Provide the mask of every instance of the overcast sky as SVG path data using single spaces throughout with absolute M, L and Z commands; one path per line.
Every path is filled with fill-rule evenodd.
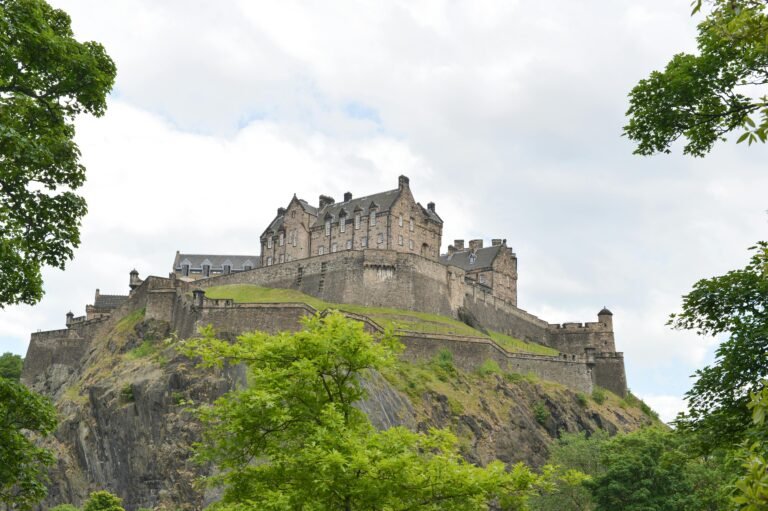
M 444 247 L 454 238 L 506 238 L 519 257 L 519 306 L 551 322 L 592 321 L 605 304 L 614 312 L 617 348 L 625 353 L 629 387 L 669 419 L 679 410 L 693 370 L 711 361 L 715 341 L 665 327 L 667 318 L 696 280 L 745 266 L 753 242 L 768 238 L 766 148 L 726 143 L 701 160 L 675 154 L 640 158 L 621 134 L 629 89 L 652 70 L 662 68 L 674 53 L 694 50 L 695 23 L 688 0 L 549 0 L 350 2 L 254 2 L 56 0 L 50 3 L 70 13 L 77 38 L 102 42 L 118 66 L 118 77 L 105 117 L 79 119 L 76 132 L 89 178 L 83 190 L 89 206 L 80 247 L 65 271 L 44 271 L 46 296 L 36 307 L 8 307 L 0 313 L 0 350 L 25 354 L 30 331 L 63 328 L 66 311 L 81 315 L 98 287 L 104 293 L 127 294 L 128 273 L 134 267 L 143 275 L 168 275 L 175 251 L 258 254 L 258 237 L 279 206 L 286 206 L 294 193 L 314 204 L 321 192 L 339 198 L 349 189 L 357 197 L 396 187 L 398 174 L 409 175 L 415 198 L 423 204 L 433 200 L 444 222 Z

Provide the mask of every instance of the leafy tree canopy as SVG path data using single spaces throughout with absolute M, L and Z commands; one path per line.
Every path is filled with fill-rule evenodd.
M 764 384 L 760 381 L 768 376 L 768 243 L 761 242 L 751 248 L 753 254 L 745 269 L 731 271 L 724 275 L 701 280 L 694 285 L 692 291 L 683 297 L 682 312 L 672 316 L 670 323 L 677 328 L 693 330 L 702 335 L 723 335 L 727 338 L 717 347 L 715 364 L 697 371 L 694 375 L 697 379 L 686 395 L 689 411 L 677 418 L 676 423 L 679 429 L 696 431 L 702 445 L 709 448 L 732 445 L 739 442 L 752 425 L 748 405 L 750 392 L 759 392 Z
M 19 381 L 23 366 L 23 360 L 21 356 L 8 352 L 7 352 L 0 356 L 0 378 L 7 378 L 15 381 Z
M 350 321 L 337 312 L 324 317 L 309 317 L 302 332 L 273 335 L 255 333 L 243 335 L 233 344 L 215 339 L 209 330 L 203 339 L 187 342 L 186 354 L 201 357 L 205 365 L 215 366 L 227 363 L 247 363 L 250 369 L 248 388 L 226 394 L 211 407 L 201 409 L 201 415 L 207 428 L 199 450 L 201 459 L 217 464 L 222 473 L 211 481 L 225 487 L 223 498 L 214 508 L 224 510 L 264 509 L 269 510 L 482 510 L 493 500 L 503 509 L 524 509 L 527 497 L 542 480 L 521 464 L 507 470 L 500 461 L 483 468 L 468 464 L 458 453 L 456 437 L 442 429 L 420 434 L 398 427 L 378 432 L 353 404 L 366 395 L 359 379 L 367 372 L 389 365 L 400 345 L 389 335 L 375 342 L 359 322 Z
M 680 138 L 686 139 L 684 153 L 702 157 L 726 134 L 733 131 L 741 132 L 738 142 L 765 142 L 768 135 L 768 100 L 765 94 L 765 87 L 768 82 L 768 17 L 766 0 L 694 0 L 694 14 L 700 12 L 703 3 L 711 7 L 705 18 L 698 26 L 698 55 L 682 53 L 674 56 L 663 71 L 655 71 L 635 86 L 630 93 L 629 122 L 624 128 L 624 134 L 637 143 L 635 154 L 648 155 L 658 152 L 669 153 L 671 144 Z
M 115 66 L 100 44 L 93 42 L 80 43 L 74 39 L 67 13 L 50 7 L 44 0 L 0 0 L 0 305 L 20 303 L 34 304 L 43 296 L 41 265 L 63 268 L 80 242 L 79 233 L 80 221 L 86 211 L 85 200 L 73 192 L 85 182 L 84 168 L 79 162 L 80 152 L 73 140 L 75 116 L 86 112 L 100 117 L 106 109 L 106 97 L 114 82 Z
M 49 451 L 35 446 L 32 435 L 46 435 L 52 432 L 56 426 L 56 415 L 53 406 L 48 399 L 30 391 L 23 385 L 10 379 L 0 378 L 0 503 L 5 503 L 15 510 L 28 510 L 46 495 L 46 469 L 53 461 L 53 457 Z
M 108 491 L 97 491 L 90 494 L 89 498 L 86 501 L 83 506 L 82 511 L 125 511 L 121 504 L 122 500 Z

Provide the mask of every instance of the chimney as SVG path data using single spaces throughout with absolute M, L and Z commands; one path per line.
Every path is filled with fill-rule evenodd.
M 458 251 L 463 251 L 464 249 L 464 240 L 462 239 L 456 239 L 454 242 L 455 249 Z
M 277 210 L 277 216 L 283 216 L 285 213 L 285 208 L 281 207 L 280 206 Z
M 404 175 L 400 175 L 398 179 L 398 187 L 399 189 L 408 188 L 409 186 L 409 179 L 408 177 Z
M 433 202 L 429 202 L 427 205 L 427 209 L 432 212 L 434 213 L 435 211 L 435 203 Z
M 448 248 L 448 256 L 452 256 L 457 250 L 456 249 L 453 245 L 449 245 Z
M 352 200 L 352 193 L 350 192 L 345 192 L 344 195 L 344 202 L 348 202 Z
M 494 247 L 499 246 L 502 244 L 502 240 L 500 239 L 492 239 L 492 246 Z
M 321 209 L 328 205 L 336 203 L 335 202 L 335 201 L 332 197 L 325 195 L 320 195 L 319 198 L 319 208 Z
M 478 249 L 484 248 L 483 247 L 483 241 L 484 240 L 480 239 L 469 240 L 469 249 L 474 252 Z
M 97 299 L 100 295 L 100 290 L 97 288 L 95 291 L 95 298 Z

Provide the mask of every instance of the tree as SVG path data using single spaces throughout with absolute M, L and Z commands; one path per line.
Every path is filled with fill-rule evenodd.
M 7 378 L 15 381 L 19 381 L 23 366 L 23 360 L 21 356 L 7 352 L 0 356 L 0 378 Z
M 670 153 L 670 145 L 681 137 L 686 139 L 683 153 L 702 157 L 727 133 L 738 130 L 743 132 L 737 142 L 765 142 L 768 135 L 768 99 L 765 95 L 765 86 L 768 82 L 768 16 L 766 12 L 766 0 L 711 0 L 711 10 L 698 26 L 698 55 L 682 53 L 674 56 L 662 72 L 655 71 L 635 86 L 630 93 L 629 122 L 624 128 L 624 134 L 637 143 L 635 154 L 648 155 L 658 152 Z M 704 0 L 695 0 L 693 14 L 700 12 Z
M 722 335 L 726 337 L 716 350 L 714 364 L 697 371 L 694 375 L 697 379 L 686 395 L 689 410 L 675 420 L 678 429 L 696 432 L 702 446 L 708 449 L 738 444 L 752 424 L 748 405 L 750 392 L 760 392 L 764 385 L 761 381 L 768 376 L 768 243 L 761 242 L 751 248 L 753 254 L 745 269 L 731 271 L 724 275 L 701 280 L 694 285 L 692 291 L 683 297 L 682 313 L 671 316 L 670 322 L 675 328 L 693 330 L 702 335 Z
M 765 427 L 765 420 L 768 413 L 768 381 L 763 381 L 763 387 L 759 392 L 751 394 L 749 407 L 752 411 L 752 419 L 753 425 L 750 436 L 752 443 L 743 448 L 740 454 L 744 473 L 735 484 L 736 489 L 733 501 L 737 509 L 744 511 L 768 511 L 768 431 Z
M 8 504 L 15 510 L 28 510 L 46 495 L 46 467 L 53 463 L 53 457 L 49 451 L 34 445 L 34 435 L 45 436 L 52 432 L 56 426 L 56 412 L 48 399 L 30 391 L 20 383 L 0 377 L 0 502 Z
M 50 7 L 44 0 L 0 0 L 0 305 L 20 303 L 35 304 L 43 295 L 41 269 L 43 265 L 63 268 L 80 242 L 79 234 L 80 220 L 86 212 L 85 200 L 73 192 L 84 183 L 85 169 L 79 162 L 80 152 L 74 141 L 74 118 L 83 112 L 101 116 L 106 110 L 106 97 L 114 82 L 115 66 L 100 44 L 93 42 L 80 43 L 74 39 L 67 13 Z
M 246 363 L 249 367 L 249 387 L 222 396 L 213 406 L 200 411 L 207 430 L 198 449 L 201 460 L 215 463 L 222 472 L 210 481 L 224 487 L 223 499 L 213 508 L 224 510 L 264 509 L 271 510 L 484 510 L 492 499 L 503 509 L 523 509 L 528 496 L 542 480 L 520 463 L 507 471 L 501 462 L 493 462 L 483 469 L 465 462 L 458 453 L 456 437 L 441 429 L 419 434 L 400 427 L 378 432 L 353 404 L 366 396 L 359 379 L 367 372 L 390 364 L 400 346 L 390 335 L 375 342 L 359 322 L 349 321 L 337 312 L 322 318 L 317 316 L 305 320 L 303 332 L 272 335 L 257 332 L 240 336 L 234 345 L 215 339 L 209 329 L 201 340 L 188 341 L 185 354 L 201 357 L 204 365 L 219 366 L 223 363 Z
M 90 494 L 89 498 L 86 501 L 83 506 L 82 511 L 125 511 L 121 505 L 122 499 L 121 499 L 107 491 L 97 491 Z

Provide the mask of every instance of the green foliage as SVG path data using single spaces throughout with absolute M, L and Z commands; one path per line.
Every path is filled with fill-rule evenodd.
M 580 406 L 584 407 L 588 406 L 588 398 L 585 394 L 581 392 L 577 392 L 575 396 L 576 400 Z
M 41 269 L 43 265 L 63 268 L 80 242 L 79 227 L 86 210 L 85 200 L 74 192 L 84 183 L 85 169 L 79 162 L 80 152 L 73 139 L 75 133 L 73 121 L 77 115 L 84 113 L 102 116 L 106 108 L 106 97 L 113 85 L 115 74 L 114 64 L 100 44 L 93 42 L 80 43 L 73 38 L 69 16 L 63 11 L 54 9 L 42 0 L 2 0 L 0 6 L 0 143 L 0 304 L 35 303 L 43 296 Z
M 593 401 L 599 405 L 603 404 L 607 398 L 606 392 L 603 388 L 595 386 L 592 393 L 591 398 L 592 396 Z
M 156 353 L 158 348 L 157 344 L 147 340 L 145 340 L 138 346 L 129 351 L 126 355 L 130 359 L 134 359 L 145 358 Z
M 216 340 L 209 329 L 203 338 L 185 343 L 184 353 L 200 358 L 205 366 L 220 366 L 224 363 L 247 363 L 250 371 L 249 388 L 224 395 L 213 406 L 199 410 L 206 429 L 198 449 L 200 460 L 215 463 L 221 472 L 209 481 L 224 488 L 223 499 L 212 508 L 223 510 L 264 509 L 305 509 L 470 510 L 485 509 L 493 498 L 504 509 L 522 509 L 527 497 L 543 480 L 521 464 L 506 470 L 503 464 L 495 461 L 482 469 L 462 460 L 455 436 L 441 429 L 419 434 L 398 426 L 378 432 L 353 404 L 366 396 L 359 379 L 368 371 L 391 367 L 401 346 L 390 335 L 374 341 L 361 324 L 344 318 L 341 314 L 332 313 L 323 318 L 308 318 L 303 332 L 272 335 L 257 332 L 240 336 L 235 344 Z
M 508 351 L 518 353 L 530 353 L 551 356 L 556 356 L 559 354 L 558 350 L 539 344 L 527 342 L 495 331 L 489 331 L 490 336 L 495 342 Z
M 766 419 L 768 412 L 768 381 L 763 381 L 763 387 L 759 392 L 751 393 L 749 407 L 751 409 L 753 426 L 750 432 L 754 440 L 749 446 L 741 450 L 738 454 L 741 460 L 744 473 L 735 484 L 735 494 L 731 497 L 736 509 L 743 511 L 768 511 L 768 432 L 765 427 Z
M 120 395 L 121 399 L 125 402 L 134 402 L 134 397 L 133 384 L 127 383 L 120 389 Z
M 451 350 L 444 348 L 440 349 L 434 358 L 433 363 L 436 367 L 442 370 L 450 375 L 454 375 L 456 371 L 454 364 L 453 358 L 453 354 Z
M 712 10 L 698 26 L 698 55 L 680 54 L 674 56 L 663 72 L 655 71 L 646 79 L 640 81 L 630 93 L 629 122 L 624 129 L 624 134 L 637 143 L 636 154 L 648 155 L 657 152 L 670 152 L 670 145 L 681 136 L 688 140 L 683 153 L 702 157 L 727 133 L 738 130 L 742 132 L 737 142 L 765 142 L 768 129 L 768 100 L 756 93 L 768 83 L 768 18 L 763 0 L 711 0 Z M 702 1 L 696 0 L 694 13 L 699 12 Z
M 747 407 L 750 392 L 759 392 L 764 386 L 760 379 L 768 377 L 768 364 L 765 359 L 768 352 L 768 243 L 761 242 L 751 249 L 755 252 L 744 269 L 731 271 L 724 275 L 701 280 L 694 285 L 692 291 L 683 297 L 682 313 L 671 316 L 670 324 L 679 329 L 693 330 L 702 335 L 727 336 L 715 350 L 715 363 L 694 373 L 696 381 L 686 395 L 689 410 L 675 421 L 678 429 L 695 431 L 703 449 L 738 444 L 751 426 L 751 417 Z
M 125 511 L 121 505 L 122 499 L 121 499 L 107 491 L 98 491 L 90 494 L 89 498 L 86 501 L 83 506 L 82 511 Z
M 0 378 L 6 378 L 15 381 L 19 381 L 23 366 L 23 358 L 20 356 L 6 351 L 0 358 Z
M 480 366 L 477 371 L 479 375 L 484 377 L 493 374 L 502 374 L 501 369 L 496 361 L 491 359 L 486 359 Z
M 657 510 L 662 511 L 698 511 L 705 510 L 718 511 L 726 508 L 728 503 L 727 484 L 731 475 L 720 458 L 691 456 L 686 436 L 672 431 L 655 428 L 648 428 L 632 433 L 616 437 L 605 444 L 600 460 L 604 469 L 587 484 L 592 493 L 596 511 L 616 510 L 633 511 Z
M 122 318 L 114 327 L 114 332 L 123 335 L 132 332 L 137 324 L 144 319 L 146 312 L 145 307 L 134 311 Z
M 34 440 L 35 436 L 46 436 L 56 428 L 56 415 L 55 410 L 49 400 L 28 390 L 24 385 L 9 379 L 0 378 L 0 503 L 4 503 L 14 510 L 29 510 L 46 495 L 47 466 L 52 464 L 54 459 L 50 451 L 36 446 Z
M 509 372 L 504 374 L 504 379 L 511 383 L 517 383 L 522 381 L 525 380 L 525 376 L 519 373 L 511 372 Z
M 550 411 L 543 402 L 539 401 L 534 404 L 533 407 L 534 418 L 539 424 L 544 425 L 551 415 Z
M 78 508 L 73 505 L 69 504 L 60 504 L 50 509 L 50 511 L 80 511 Z

